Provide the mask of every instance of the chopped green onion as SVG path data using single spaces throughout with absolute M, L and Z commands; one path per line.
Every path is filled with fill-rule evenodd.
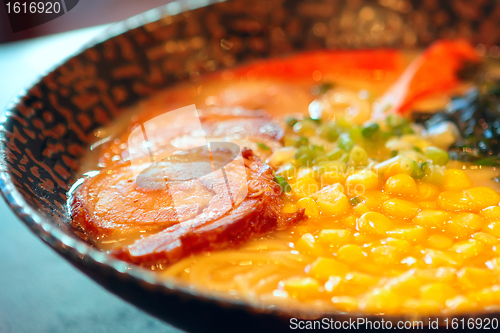
M 311 136 L 315 134 L 316 132 L 317 124 L 313 121 L 309 119 L 305 119 L 305 120 L 300 121 L 293 125 L 293 131 L 298 134 L 304 136 Z
M 352 128 L 353 124 L 343 117 L 339 117 L 341 118 L 337 118 L 335 122 L 337 126 L 338 126 L 342 128 L 347 129 Z
M 404 120 L 401 116 L 394 114 L 389 114 L 386 119 L 387 125 L 393 128 L 396 128 L 403 125 L 404 124 Z
M 441 149 L 436 147 L 430 146 L 425 149 L 425 154 L 426 158 L 432 160 L 433 164 L 444 166 L 449 160 L 449 156 L 447 152 Z
M 300 146 L 295 156 L 296 161 L 299 166 L 304 166 L 308 167 L 312 166 L 314 160 L 317 156 L 316 152 L 308 146 Z
M 261 149 L 267 151 L 272 151 L 272 149 L 268 146 L 265 144 L 261 142 L 256 142 L 256 145 Z
M 350 199 L 350 203 L 353 205 L 356 205 L 360 203 L 360 201 L 358 197 L 354 197 Z
M 281 176 L 276 176 L 272 179 L 281 187 L 282 192 L 287 193 L 288 193 L 291 191 L 291 187 L 285 179 Z
M 412 175 L 414 167 L 415 167 L 415 161 L 414 161 L 408 157 L 403 157 L 400 162 L 400 167 L 403 172 L 409 175 Z
M 391 155 L 390 153 L 391 158 L 394 157 L 396 157 L 398 155 L 398 151 L 396 150 L 391 150 Z
M 361 132 L 363 136 L 364 137 L 368 139 L 372 138 L 374 134 L 378 132 L 380 128 L 379 124 L 375 123 L 372 123 L 362 128 Z
M 311 146 L 311 150 L 313 150 L 316 154 L 320 153 L 324 153 L 324 148 L 323 146 L 313 145 Z
M 339 137 L 337 143 L 338 147 L 343 150 L 346 151 L 350 151 L 354 146 L 354 142 L 351 137 L 349 133 L 342 133 Z
M 415 179 L 419 180 L 420 179 L 424 178 L 425 174 L 425 173 L 422 169 L 422 168 L 418 166 L 417 162 L 413 161 L 413 168 L 411 176 Z
M 399 133 L 400 135 L 409 134 L 414 134 L 414 131 L 412 127 L 408 125 L 406 126 L 404 126 L 399 129 Z
M 352 127 L 349 132 L 349 133 L 351 137 L 354 142 L 361 142 L 363 139 L 362 131 L 361 127 L 357 126 L 356 127 Z
M 304 166 L 308 167 L 312 166 L 313 159 L 310 155 L 306 154 L 303 154 L 297 157 L 296 156 L 296 161 L 299 166 Z
M 367 164 L 368 162 L 368 155 L 366 151 L 366 150 L 359 146 L 354 146 L 351 150 L 349 156 L 349 163 L 350 165 L 363 166 Z
M 301 136 L 296 143 L 296 147 L 299 148 L 303 146 L 307 146 L 309 143 L 309 139 L 306 137 Z
M 341 158 L 343 154 L 344 154 L 342 150 L 338 148 L 336 148 L 331 151 L 326 154 L 328 155 L 326 155 L 329 160 L 337 160 Z
M 431 163 L 426 163 L 422 165 L 425 175 L 424 180 L 432 184 L 439 186 L 443 183 L 444 179 L 444 169 L 442 166 L 434 165 Z
M 339 130 L 335 123 L 331 122 L 326 122 L 322 124 L 321 124 L 318 129 L 319 130 L 319 134 L 321 138 L 327 140 L 331 142 L 334 142 L 339 136 Z
M 345 163 L 341 161 L 325 161 L 318 163 L 317 167 L 315 167 L 317 172 L 320 176 L 326 172 L 330 172 L 343 173 L 345 172 L 347 168 L 346 163 Z

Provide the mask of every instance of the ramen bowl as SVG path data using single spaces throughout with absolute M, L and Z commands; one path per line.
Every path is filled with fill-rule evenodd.
M 20 94 L 2 114 L 0 145 L 2 151 L 0 185 L 3 197 L 21 221 L 63 258 L 111 292 L 151 314 L 182 329 L 190 331 L 288 331 L 294 318 L 309 320 L 331 319 L 340 323 L 361 318 L 394 322 L 407 319 L 402 316 L 365 315 L 361 313 L 329 312 L 252 303 L 227 294 L 204 291 L 178 280 L 161 278 L 155 273 L 113 258 L 82 240 L 71 227 L 67 203 L 70 187 L 78 177 L 80 162 L 92 141 L 95 130 L 109 124 L 127 108 L 165 88 L 182 82 L 195 80 L 207 73 L 232 68 L 256 59 L 279 57 L 308 50 L 373 48 L 377 47 L 422 48 L 438 38 L 466 36 L 487 54 L 498 55 L 497 41 L 490 38 L 494 31 L 493 4 L 450 6 L 436 2 L 412 3 L 405 1 L 342 1 L 314 0 L 256 1 L 237 0 L 228 2 L 208 4 L 204 1 L 174 2 L 117 24 L 80 52 L 67 60 Z M 463 318 L 498 317 L 497 313 L 470 313 Z M 434 318 L 424 317 L 425 324 Z

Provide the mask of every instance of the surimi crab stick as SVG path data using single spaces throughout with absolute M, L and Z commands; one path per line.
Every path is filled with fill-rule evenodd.
M 458 85 L 460 81 L 457 75 L 466 62 L 479 62 L 481 58 L 470 43 L 464 40 L 441 40 L 434 43 L 412 62 L 389 90 L 374 103 L 374 115 L 381 115 L 384 113 L 403 113 L 409 110 L 416 101 L 434 94 L 447 92 Z

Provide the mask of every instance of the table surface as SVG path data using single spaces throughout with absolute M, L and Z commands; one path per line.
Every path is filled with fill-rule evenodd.
M 71 266 L 28 230 L 9 209 L 3 200 L 0 200 L 0 333 L 15 332 L 45 332 L 49 333 L 90 332 L 156 332 L 179 333 L 180 331 L 144 313 L 108 292 Z M 98 26 L 40 38 L 0 45 L 0 108 L 4 107 L 15 94 L 53 66 L 73 53 L 97 34 L 104 30 L 109 26 Z

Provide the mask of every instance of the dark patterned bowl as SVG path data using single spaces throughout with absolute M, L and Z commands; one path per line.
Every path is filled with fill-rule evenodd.
M 67 193 L 79 168 L 79 162 L 93 137 L 93 130 L 107 124 L 129 106 L 166 87 L 185 80 L 195 79 L 203 73 L 236 66 L 252 59 L 280 56 L 304 50 L 328 48 L 351 48 L 384 46 L 397 47 L 423 46 L 438 38 L 465 35 L 487 52 L 498 53 L 496 25 L 500 4 L 494 1 L 477 3 L 457 1 L 450 5 L 446 2 L 429 1 L 383 0 L 379 1 L 291 0 L 256 1 L 242 0 L 207 5 L 205 0 L 172 3 L 118 24 L 99 40 L 62 64 L 20 95 L 2 115 L 0 145 L 2 153 L 0 183 L 2 194 L 12 209 L 31 230 L 68 261 L 107 289 L 148 312 L 177 326 L 192 331 L 229 331 L 288 330 L 290 317 L 313 318 L 327 317 L 343 320 L 352 316 L 344 313 L 319 313 L 245 303 L 240 300 L 217 294 L 200 291 L 176 280 L 161 280 L 153 273 L 111 258 L 78 238 L 68 226 Z

